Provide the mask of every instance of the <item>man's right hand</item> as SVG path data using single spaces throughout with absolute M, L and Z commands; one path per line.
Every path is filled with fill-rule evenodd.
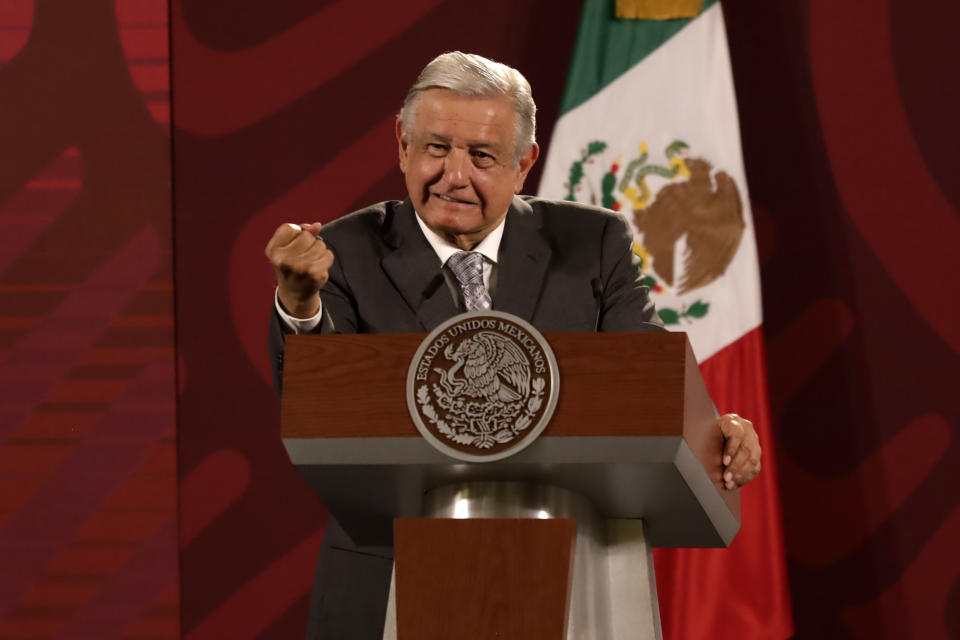
M 266 246 L 265 254 L 273 266 L 277 277 L 279 301 L 289 315 L 298 318 L 308 318 L 316 315 L 320 308 L 319 291 L 328 279 L 329 270 L 334 260 L 333 254 L 326 246 L 322 239 L 316 237 L 322 227 L 321 223 L 297 225 L 288 223 L 279 226 Z

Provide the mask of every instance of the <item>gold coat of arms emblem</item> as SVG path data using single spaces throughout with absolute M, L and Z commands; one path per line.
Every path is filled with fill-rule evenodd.
M 455 458 L 468 461 L 493 461 L 515 454 L 530 444 L 545 428 L 554 410 L 559 389 L 559 379 L 555 356 L 543 336 L 527 322 L 513 315 L 494 311 L 476 311 L 457 316 L 442 324 L 426 337 L 412 360 L 407 379 L 407 402 L 413 421 L 425 439 L 442 452 Z

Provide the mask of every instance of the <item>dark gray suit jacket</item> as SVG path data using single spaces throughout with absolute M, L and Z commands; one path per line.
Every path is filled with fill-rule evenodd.
M 628 226 L 620 217 L 604 210 L 572 203 L 516 197 L 508 213 L 498 256 L 496 286 L 492 299 L 493 309 L 517 315 L 542 331 L 657 331 L 663 329 L 637 267 Z M 336 258 L 321 294 L 324 314 L 317 333 L 388 333 L 427 332 L 461 311 L 448 289 L 436 254 L 417 223 L 411 202 L 389 201 L 352 213 L 324 227 L 320 234 Z M 382 631 L 392 563 L 389 549 L 356 549 L 334 519 L 330 518 L 321 549 L 311 603 L 307 638 L 380 639 Z M 273 311 L 269 342 L 275 384 L 280 391 L 283 361 L 284 326 L 277 313 Z
M 663 328 L 639 274 L 628 227 L 619 216 L 598 208 L 573 203 L 551 201 L 528 197 L 515 197 L 507 216 L 498 258 L 496 288 L 492 299 L 493 309 L 521 317 L 542 331 L 657 331 Z M 336 257 L 328 282 L 321 292 L 323 319 L 316 333 L 394 333 L 427 332 L 461 311 L 446 287 L 438 257 L 418 226 L 410 200 L 384 202 L 347 215 L 324 227 L 321 235 Z M 271 360 L 278 391 L 282 367 L 284 329 L 280 318 L 274 312 L 270 334 Z

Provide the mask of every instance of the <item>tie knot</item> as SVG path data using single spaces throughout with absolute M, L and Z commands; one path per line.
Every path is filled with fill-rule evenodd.
M 452 272 L 462 286 L 483 284 L 483 255 L 477 252 L 467 251 L 460 251 L 449 257 L 447 263 Z

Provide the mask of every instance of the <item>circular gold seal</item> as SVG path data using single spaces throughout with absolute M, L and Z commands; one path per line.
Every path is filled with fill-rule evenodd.
M 425 439 L 442 452 L 457 459 L 474 462 L 499 460 L 514 454 L 531 444 L 546 426 L 555 409 L 559 388 L 559 378 L 555 356 L 543 336 L 527 322 L 510 314 L 494 311 L 475 311 L 456 316 L 434 329 L 420 345 L 411 363 L 407 378 L 407 403 L 413 421 Z

